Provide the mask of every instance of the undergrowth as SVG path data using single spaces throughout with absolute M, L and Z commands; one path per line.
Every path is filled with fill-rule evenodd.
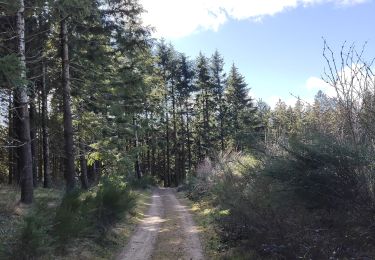
M 373 183 L 369 177 L 373 174 L 368 151 L 362 151 L 356 147 L 341 144 L 332 138 L 321 136 L 311 136 L 304 140 L 292 139 L 281 154 L 256 160 L 250 156 L 237 153 L 228 153 L 216 159 L 212 164 L 211 170 L 204 177 L 197 175 L 187 186 L 186 195 L 196 203 L 201 203 L 205 209 L 198 211 L 199 217 L 209 220 L 210 228 L 214 230 L 220 241 L 216 245 L 217 250 L 223 249 L 219 256 L 225 259 L 295 259 L 299 258 L 318 259 L 372 259 L 375 255 L 375 237 L 373 221 L 374 206 Z M 209 210 L 208 217 L 203 214 L 204 210 Z
M 44 190 L 40 189 L 40 196 L 36 195 L 34 204 L 25 214 L 18 226 L 17 231 L 12 238 L 14 242 L 9 244 L 8 256 L 13 259 L 32 259 L 50 257 L 73 256 L 79 254 L 75 251 L 77 244 L 81 245 L 80 252 L 85 251 L 84 248 L 90 248 L 98 251 L 93 255 L 81 258 L 94 259 L 101 255 L 109 252 L 105 250 L 100 250 L 101 247 L 107 247 L 112 248 L 115 242 L 110 231 L 120 222 L 125 218 L 127 212 L 132 211 L 136 204 L 136 196 L 122 179 L 116 177 L 112 178 L 107 177 L 102 179 L 99 185 L 87 191 L 76 190 L 63 196 L 59 191 L 54 190 L 44 193 Z

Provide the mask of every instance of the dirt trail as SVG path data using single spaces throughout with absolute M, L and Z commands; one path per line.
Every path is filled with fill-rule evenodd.
M 198 233 L 191 216 L 185 206 L 181 205 L 175 195 L 174 189 L 167 189 L 159 188 L 154 190 L 152 197 L 152 203 L 147 214 L 138 227 L 135 233 L 131 238 L 128 244 L 118 258 L 121 260 L 145 260 L 150 259 L 157 260 L 178 259 L 199 260 L 204 259 Z

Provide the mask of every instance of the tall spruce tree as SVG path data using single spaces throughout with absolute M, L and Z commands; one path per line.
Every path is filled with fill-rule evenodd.
M 225 151 L 225 139 L 226 135 L 225 130 L 225 116 L 226 108 L 224 100 L 224 93 L 225 87 L 226 75 L 224 71 L 224 60 L 220 53 L 216 50 L 213 56 L 212 54 L 210 67 L 212 76 L 211 77 L 213 89 L 213 95 L 214 95 L 213 99 L 215 103 L 215 110 L 217 124 L 216 127 L 218 129 L 216 139 L 220 142 L 219 146 L 221 151 Z
M 252 100 L 249 95 L 249 90 L 245 81 L 245 79 L 239 72 L 237 67 L 233 63 L 228 76 L 226 86 L 225 98 L 227 107 L 228 118 L 227 123 L 227 127 L 229 131 L 233 136 L 234 146 L 237 149 L 241 149 L 243 145 L 243 137 L 251 135 L 253 129 L 252 121 L 255 110 L 252 103 Z

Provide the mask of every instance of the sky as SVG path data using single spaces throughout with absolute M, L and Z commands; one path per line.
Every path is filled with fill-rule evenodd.
M 173 44 L 177 50 L 186 54 L 193 59 L 201 52 L 210 57 L 216 49 L 224 56 L 226 72 L 234 62 L 251 89 L 251 94 L 254 99 L 262 99 L 272 106 L 280 99 L 291 105 L 295 103 L 297 95 L 303 100 L 311 103 L 318 90 L 322 90 L 330 96 L 334 95 L 334 90 L 321 79 L 327 66 L 322 54 L 324 38 L 337 55 L 345 41 L 348 46 L 354 44 L 359 51 L 366 42 L 364 57 L 369 60 L 375 57 L 375 0 L 188 0 L 139 0 L 147 12 L 143 16 L 144 23 L 152 25 L 156 30 L 153 36 L 157 38 L 164 38 Z

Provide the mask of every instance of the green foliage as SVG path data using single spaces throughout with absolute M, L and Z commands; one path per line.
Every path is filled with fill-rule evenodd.
M 1 57 L 0 58 L 0 87 L 7 87 L 20 86 L 26 83 L 22 80 L 20 76 L 21 66 L 19 59 L 16 54 L 11 54 Z
M 290 191 L 298 198 L 304 202 L 307 207 L 312 208 L 335 208 L 343 206 L 349 206 L 348 203 L 357 201 L 361 194 L 360 185 L 360 171 L 368 162 L 363 155 L 365 151 L 360 151 L 353 146 L 340 144 L 334 138 L 329 136 L 314 135 L 305 141 L 292 138 L 289 143 L 289 146 L 284 148 L 288 151 L 288 156 L 284 157 L 280 157 L 270 161 L 266 166 L 265 173 L 270 176 L 287 185 Z
M 133 176 L 127 179 L 129 183 L 129 186 L 136 189 L 146 189 L 151 187 L 157 185 L 158 180 L 155 177 L 147 175 L 145 177 L 144 175 L 141 179 L 135 178 L 137 177 Z
M 119 177 L 105 177 L 100 182 L 96 190 L 89 191 L 88 193 L 77 191 L 66 194 L 56 212 L 56 225 L 54 231 L 62 244 L 72 237 L 83 237 L 93 232 L 98 228 L 103 231 L 105 231 L 107 227 L 123 217 L 127 211 L 131 210 L 135 205 L 135 197 L 130 191 L 126 183 Z
M 117 177 L 113 177 L 111 178 L 107 177 L 102 179 L 95 196 L 88 196 L 84 201 L 84 203 L 87 203 L 89 208 L 89 212 L 94 216 L 94 220 L 97 225 L 104 228 L 109 225 L 122 218 L 126 212 L 132 209 L 135 205 L 135 195 L 131 193 L 129 189 L 128 184 L 124 182 L 121 178 Z
M 89 218 L 90 218 L 89 212 L 89 208 L 85 204 L 81 197 L 81 192 L 77 190 L 66 194 L 62 200 L 60 205 L 56 211 L 55 222 L 56 224 L 53 231 L 55 234 L 59 244 L 63 245 L 72 238 L 87 235 L 88 229 L 90 226 Z
M 79 19 L 81 16 L 81 18 L 90 14 L 90 8 L 91 4 L 89 0 L 83 0 L 85 1 L 79 0 L 60 0 L 55 3 L 57 8 L 61 13 L 64 18 L 67 16 L 72 16 Z
M 217 217 L 216 222 L 222 241 L 243 251 L 245 247 L 253 249 L 263 258 L 272 257 L 280 259 L 294 259 L 302 256 L 314 259 L 327 259 L 331 257 L 345 258 L 356 257 L 362 254 L 372 255 L 373 241 L 372 229 L 367 225 L 372 222 L 373 201 L 370 190 L 373 185 L 364 178 L 365 167 L 370 163 L 364 159 L 363 152 L 354 146 L 340 144 L 334 138 L 317 135 L 299 139 L 292 139 L 286 149 L 286 154 L 268 160 L 264 160 L 263 164 L 251 163 L 243 164 L 240 157 L 224 157 L 216 162 L 215 172 L 211 190 L 214 200 L 214 204 L 227 213 Z M 366 237 L 361 235 L 367 233 Z
M 12 251 L 12 256 L 17 259 L 23 259 L 37 257 L 64 252 L 75 240 L 90 237 L 99 237 L 103 236 L 109 227 L 124 217 L 128 211 L 134 208 L 136 201 L 135 195 L 131 192 L 127 184 L 117 177 L 115 178 L 103 178 L 98 187 L 86 192 L 76 190 L 72 192 L 65 194 L 60 203 L 57 201 L 51 200 L 51 196 L 47 197 L 37 197 L 36 203 L 32 209 L 24 219 L 24 223 L 20 231 L 19 238 Z
M 16 13 L 19 8 L 19 1 L 9 0 L 3 0 L 1 3 L 2 6 L 0 6 L 0 12 L 4 11 L 4 12 L 8 14 L 12 14 Z
M 32 259 L 51 254 L 53 250 L 53 245 L 55 242 L 55 237 L 52 236 L 52 231 L 54 224 L 54 220 L 53 216 L 60 199 L 60 193 L 53 190 L 42 190 L 38 189 L 35 193 L 36 200 L 32 208 L 26 210 L 30 210 L 24 214 L 26 214 L 19 228 L 19 237 L 15 242 L 11 251 L 12 257 L 16 259 Z
M 45 218 L 37 214 L 33 214 L 28 216 L 24 219 L 25 223 L 21 234 L 19 243 L 22 245 L 20 249 L 16 251 L 16 254 L 21 254 L 22 258 L 26 257 L 37 257 L 48 253 L 51 249 L 51 239 L 47 234 L 49 227 L 45 222 Z
M 188 198 L 193 201 L 198 201 L 210 195 L 210 186 L 208 183 L 208 181 L 203 179 L 192 176 L 189 176 L 188 180 L 183 189 L 184 189 Z

